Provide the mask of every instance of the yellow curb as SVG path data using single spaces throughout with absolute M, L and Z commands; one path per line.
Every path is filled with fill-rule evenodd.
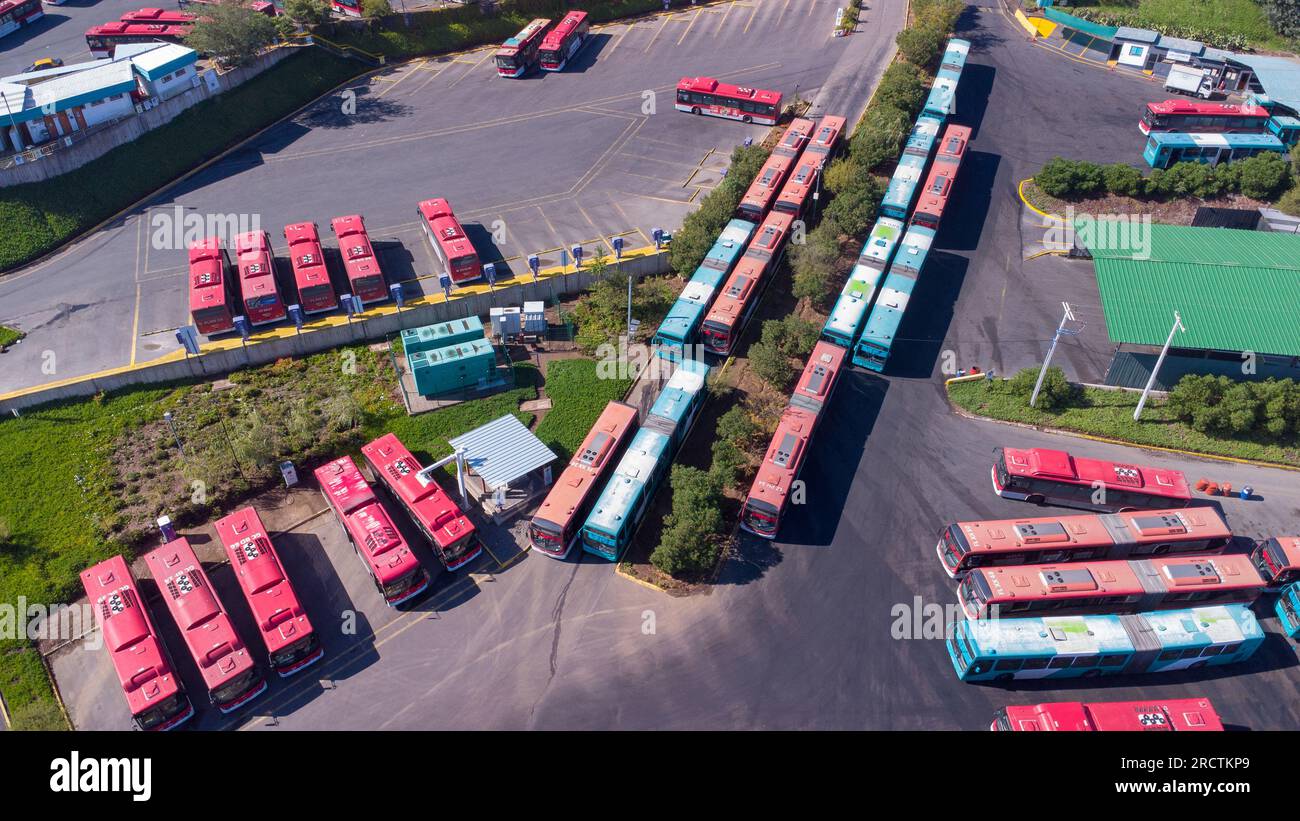
M 621 563 L 615 565 L 615 571 L 616 575 L 656 592 L 668 594 L 667 590 L 646 580 L 641 579 L 621 569 Z
M 1017 189 L 1019 198 L 1025 206 L 1034 212 L 1047 219 L 1065 222 L 1064 218 L 1058 215 L 1049 214 L 1036 207 L 1028 201 L 1024 193 L 1024 187 L 1026 183 L 1030 182 L 1035 178 L 1031 177 L 1021 181 L 1018 185 Z

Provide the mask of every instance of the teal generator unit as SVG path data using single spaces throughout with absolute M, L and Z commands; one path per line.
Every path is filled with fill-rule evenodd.
M 422 397 L 436 396 L 474 387 L 495 377 L 496 353 L 491 343 L 483 337 L 475 340 L 406 355 L 408 366 L 413 376 L 417 391 Z
M 443 323 L 402 330 L 403 350 L 407 355 L 483 339 L 485 335 L 483 325 L 477 316 L 471 316 Z

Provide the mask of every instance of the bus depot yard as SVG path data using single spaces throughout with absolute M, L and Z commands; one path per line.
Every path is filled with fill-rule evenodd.
M 981 688 L 958 681 L 942 635 L 958 597 L 931 549 L 940 530 L 953 522 L 1058 515 L 1058 510 L 997 497 L 988 486 L 996 448 L 1060 448 L 1074 455 L 1175 470 L 1249 492 L 1249 497 L 1195 495 L 1221 512 L 1235 536 L 1255 541 L 1294 533 L 1300 510 L 1300 486 L 1293 471 L 1147 451 L 954 414 L 951 402 L 975 414 L 1015 399 L 980 382 L 942 386 L 943 378 L 975 366 L 1004 375 L 1040 363 L 1067 299 L 1086 328 L 1061 342 L 1053 361 L 1079 382 L 1101 382 L 1113 352 L 1090 262 L 1046 256 L 1033 259 L 1018 184 L 1057 154 L 1109 162 L 1136 133 L 1136 112 L 1159 91 L 1141 79 L 1099 72 L 1026 45 L 1020 29 L 998 4 L 966 8 L 955 30 L 971 46 L 949 124 L 970 128 L 969 147 L 883 369 L 844 367 L 801 467 L 807 502 L 789 506 L 772 541 L 740 531 L 702 595 L 672 597 L 622 579 L 582 549 L 556 562 L 529 548 L 524 521 L 484 537 L 484 551 L 468 568 L 435 574 L 429 591 L 404 612 L 385 607 L 315 488 L 263 493 L 253 500 L 325 648 L 324 659 L 227 718 L 199 703 L 198 727 L 347 728 L 984 728 L 1004 705 L 1066 700 L 1102 701 L 1207 697 L 1228 726 L 1268 729 L 1300 726 L 1295 700 L 1296 645 L 1281 634 L 1269 597 L 1256 611 L 1267 635 L 1258 652 L 1234 666 L 1076 682 L 1022 680 Z M 141 390 L 33 413 L 0 424 L 14 442 L 10 472 L 22 475 L 47 451 L 57 459 L 41 471 L 79 477 L 60 498 L 82 517 L 60 515 L 38 479 L 26 483 L 17 509 L 82 546 L 36 563 L 25 553 L 23 587 L 33 592 L 115 550 L 92 534 L 148 524 L 154 501 L 123 514 L 113 482 L 183 494 L 190 485 L 175 480 L 168 429 L 156 416 L 167 403 L 188 403 L 174 417 L 202 430 L 227 412 L 235 433 L 213 432 L 210 458 L 233 484 L 246 451 L 272 428 L 292 434 L 324 423 L 330 436 L 277 444 L 313 465 L 391 430 L 424 462 L 448 452 L 445 439 L 517 408 L 536 388 L 537 372 L 520 363 L 519 389 L 408 418 L 372 377 L 385 357 L 360 349 L 361 373 L 335 377 L 338 351 L 232 375 L 227 385 Z M 708 468 L 731 391 L 752 394 L 766 369 L 754 351 L 770 337 L 764 319 L 824 320 L 835 290 L 797 303 L 784 265 L 730 359 L 717 362 L 723 378 L 678 450 L 682 463 Z M 74 726 L 126 728 L 130 724 L 105 649 L 44 646 Z M 627 387 L 576 374 L 594 362 L 547 362 L 543 390 L 553 403 L 535 432 L 565 431 L 564 457 L 575 451 L 606 398 L 619 398 Z M 672 114 L 664 129 L 677 141 L 723 126 L 718 153 L 760 129 Z M 257 640 L 229 566 L 217 563 L 209 575 L 241 631 Z M 132 455 L 133 478 L 106 456 L 146 417 L 149 434 Z M 205 561 L 221 561 L 219 539 L 199 520 L 185 531 Z M 682 490 L 673 474 L 637 538 L 647 539 Z M 9 653 L 5 676 L 28 684 L 34 652 Z M 426 569 L 439 566 L 401 515 L 394 520 Z M 788 27 L 782 2 L 755 4 L 757 20 Z M 205 691 L 184 657 L 176 664 L 196 705 Z M 1283 463 L 1295 463 L 1293 430 L 1269 444 Z M 280 409 L 285 383 L 302 384 L 311 399 Z M 823 121 L 854 102 L 836 99 L 808 113 Z M 174 653 L 183 646 L 166 618 L 155 618 Z M 274 459 L 263 454 L 261 486 L 274 482 Z M 1168 418 L 1158 397 L 1141 424 Z M 840 249 L 855 256 L 864 236 L 855 233 Z M 429 195 L 426 185 L 402 200 L 402 209 Z M 584 385 L 550 392 L 551 379 Z M 60 442 L 75 435 L 82 446 L 72 454 Z M 1046 100 L 1072 99 L 1068 113 Z M 194 411 L 210 403 L 211 422 Z M 329 195 L 323 185 L 303 200 Z M 469 689 L 492 698 L 463 699 Z

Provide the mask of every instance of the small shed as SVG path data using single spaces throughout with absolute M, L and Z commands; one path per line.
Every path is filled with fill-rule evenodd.
M 497 525 L 526 508 L 531 501 L 546 493 L 553 481 L 553 467 L 558 457 L 513 415 L 507 414 L 467 433 L 449 440 L 454 449 L 463 451 L 467 470 L 466 487 Z

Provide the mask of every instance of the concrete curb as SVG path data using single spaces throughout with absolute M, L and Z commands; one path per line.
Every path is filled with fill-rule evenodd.
M 1023 205 L 1035 213 L 1044 218 L 1061 222 L 1065 222 L 1064 218 L 1058 215 L 1050 214 L 1041 210 L 1029 202 L 1024 193 L 1024 187 L 1026 183 L 1033 181 L 1033 176 L 1020 181 L 1017 186 L 1017 193 Z

